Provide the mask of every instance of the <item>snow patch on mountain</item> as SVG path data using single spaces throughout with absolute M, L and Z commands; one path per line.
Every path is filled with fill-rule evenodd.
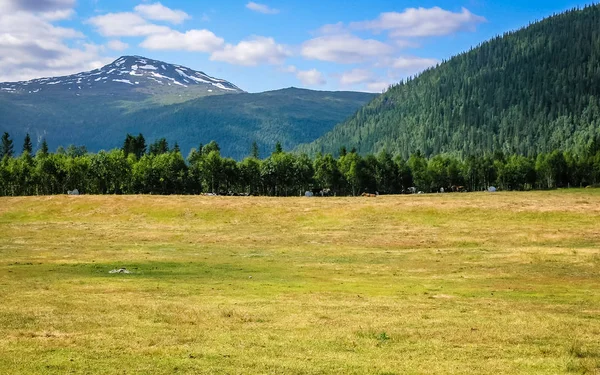
M 180 65 L 170 64 L 138 56 L 124 56 L 119 58 L 112 63 L 95 70 L 62 77 L 51 77 L 19 82 L 0 83 L 1 92 L 22 93 L 33 93 L 45 90 L 75 89 L 80 91 L 83 87 L 90 90 L 98 89 L 107 90 L 114 86 L 116 90 L 123 90 L 123 83 L 141 88 L 162 87 L 175 85 L 183 89 L 198 85 L 209 93 L 218 92 L 244 92 L 236 86 L 225 80 L 209 76 L 203 72 L 194 70 Z M 116 83 L 112 85 L 106 85 L 107 81 Z M 130 77 L 136 77 L 133 83 Z
M 123 79 L 114 79 L 111 81 L 115 82 L 119 82 L 126 83 L 132 85 L 134 84 L 132 83 L 131 82 L 131 81 Z

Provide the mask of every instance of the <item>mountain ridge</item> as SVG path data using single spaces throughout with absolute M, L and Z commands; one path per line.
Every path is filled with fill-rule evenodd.
M 241 158 L 247 154 L 253 141 L 257 142 L 262 152 L 270 151 L 278 141 L 288 149 L 313 140 L 346 118 L 376 95 L 368 93 L 320 91 L 296 88 L 274 90 L 261 93 L 247 93 L 228 81 L 175 64 L 169 64 L 139 56 L 123 56 L 102 68 L 69 76 L 68 83 L 59 76 L 35 80 L 23 82 L 20 87 L 7 86 L 15 90 L 0 90 L 0 133 L 6 131 L 16 140 L 22 139 L 27 132 L 38 145 L 45 138 L 52 149 L 59 146 L 84 145 L 91 151 L 121 147 L 126 133 L 143 133 L 148 142 L 164 137 L 171 143 L 177 142 L 183 151 L 214 140 L 220 143 L 223 155 Z M 157 73 L 169 78 L 156 77 Z M 52 85 L 47 84 L 62 81 Z
M 64 76 L 39 78 L 26 81 L 10 82 L 0 82 L 0 91 L 7 93 L 22 93 L 33 94 L 48 91 L 55 92 L 66 89 L 79 94 L 102 94 L 109 90 L 119 91 L 127 89 L 150 93 L 147 89 L 151 88 L 155 90 L 162 87 L 178 86 L 182 89 L 197 86 L 206 89 L 205 95 L 224 93 L 237 93 L 245 92 L 235 85 L 223 79 L 212 77 L 201 71 L 197 71 L 181 65 L 168 63 L 136 55 L 126 55 L 120 57 L 111 63 L 97 69 Z

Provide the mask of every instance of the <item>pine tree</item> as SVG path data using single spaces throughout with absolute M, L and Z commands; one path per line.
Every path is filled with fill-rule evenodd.
M 150 145 L 150 148 L 149 153 L 152 155 L 159 155 L 164 154 L 169 152 L 168 141 L 164 138 L 160 138 Z
M 130 153 L 134 153 L 135 143 L 135 139 L 132 135 L 128 133 L 126 136 L 122 149 L 124 153 L 124 154 L 127 158 Z
M 135 144 L 134 152 L 137 158 L 139 159 L 145 154 L 147 149 L 145 139 L 141 132 L 135 139 L 134 145 Z
M 24 140 L 23 149 L 23 153 L 27 152 L 27 153 L 31 154 L 33 150 L 33 148 L 31 140 L 29 133 L 27 133 Z
M 46 140 L 45 137 L 42 141 L 42 142 L 38 151 L 38 154 L 42 156 L 44 156 L 48 155 L 49 151 L 48 145 Z
M 258 159 L 259 157 L 259 149 L 258 145 L 256 141 L 255 140 L 252 144 L 251 151 L 251 157 Z
M 10 138 L 9 134 L 5 131 L 2 137 L 2 143 L 0 151 L 0 159 L 3 158 L 7 157 L 9 158 L 13 156 L 13 142 Z

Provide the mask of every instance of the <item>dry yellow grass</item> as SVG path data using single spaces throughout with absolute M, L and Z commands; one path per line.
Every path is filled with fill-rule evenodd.
M 169 196 L 104 196 L 0 198 L 0 374 L 172 374 L 264 374 L 519 374 L 600 373 L 600 193 L 594 189 L 550 192 L 408 196 L 368 198 L 282 198 Z M 125 267 L 133 274 L 109 274 L 110 269 Z

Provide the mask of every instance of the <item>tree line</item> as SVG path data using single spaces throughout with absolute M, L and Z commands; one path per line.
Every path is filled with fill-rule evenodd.
M 437 155 L 427 159 L 419 150 L 407 159 L 384 150 L 375 155 L 362 156 L 354 149 L 348 150 L 343 146 L 338 152 L 340 157 L 318 153 L 313 159 L 306 155 L 285 152 L 279 143 L 267 158 L 260 159 L 258 145 L 254 143 L 247 157 L 239 161 L 221 155 L 219 145 L 214 141 L 192 149 L 184 159 L 177 143 L 170 146 L 164 137 L 148 145 L 143 135 L 127 135 L 121 149 L 91 153 L 81 146 L 60 147 L 53 153 L 49 152 L 47 144 L 44 140 L 35 152 L 29 134 L 24 139 L 21 154 L 15 155 L 13 141 L 7 132 L 1 138 L 0 157 L 0 195 L 7 196 L 63 194 L 75 189 L 84 194 L 195 194 L 208 193 L 228 195 L 299 196 L 308 191 L 327 191 L 337 196 L 358 195 L 364 192 L 384 194 L 398 194 L 419 191 L 427 192 L 450 191 L 480 191 L 492 186 L 507 190 L 547 189 L 565 187 L 579 187 L 600 184 L 600 138 L 595 139 L 583 154 L 575 154 L 558 150 L 529 157 L 516 154 L 506 155 L 501 152 L 469 156 L 463 159 L 446 155 Z

